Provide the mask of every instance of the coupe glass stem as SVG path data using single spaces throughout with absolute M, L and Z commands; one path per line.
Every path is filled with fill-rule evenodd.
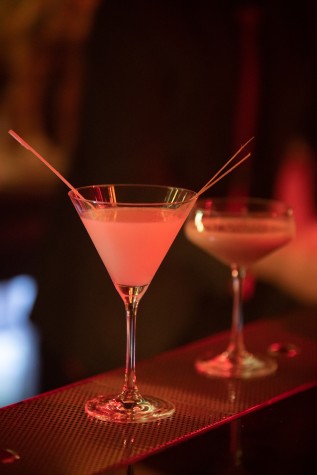
M 242 307 L 243 297 L 242 299 L 243 291 L 243 287 L 246 271 L 243 266 L 232 266 L 231 270 L 233 294 L 233 304 L 232 319 L 230 339 L 229 345 L 227 350 L 230 360 L 235 364 L 239 364 L 241 361 L 241 359 L 246 350 L 245 350 L 243 334 L 243 314 Z

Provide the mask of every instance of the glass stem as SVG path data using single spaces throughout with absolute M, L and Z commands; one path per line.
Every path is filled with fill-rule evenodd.
M 245 268 L 241 266 L 232 266 L 231 271 L 233 294 L 233 302 L 231 332 L 229 345 L 227 350 L 229 357 L 233 362 L 238 363 L 245 350 L 243 335 L 243 323 L 242 300 L 243 285 L 246 272 Z
M 134 391 L 136 388 L 136 381 L 135 360 L 136 338 L 136 321 L 138 302 L 135 298 L 133 301 L 126 304 L 126 323 L 127 327 L 126 329 L 127 333 L 126 350 L 126 359 L 125 380 L 124 389 L 130 391 Z
M 120 287 L 120 292 L 125 304 L 126 316 L 126 360 L 124 384 L 120 397 L 120 398 L 125 405 L 129 406 L 139 402 L 143 399 L 136 385 L 136 371 L 135 367 L 136 353 L 136 322 L 138 305 L 141 297 L 146 289 L 143 287 Z

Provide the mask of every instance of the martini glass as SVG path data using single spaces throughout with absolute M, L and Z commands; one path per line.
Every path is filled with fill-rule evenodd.
M 153 396 L 142 396 L 136 384 L 135 356 L 136 352 L 136 319 L 139 302 L 147 290 L 151 281 L 198 197 L 195 192 L 175 187 L 142 185 L 94 185 L 71 190 L 69 196 L 102 260 L 125 306 L 127 338 L 126 345 L 126 363 L 123 387 L 121 393 L 114 395 L 100 395 L 86 402 L 85 410 L 89 415 L 102 420 L 124 423 L 134 423 L 152 421 L 172 415 L 175 409 L 172 403 Z
M 245 348 L 243 332 L 242 295 L 243 284 L 247 269 L 261 259 L 290 242 L 295 235 L 295 225 L 292 209 L 282 202 L 260 199 L 252 198 L 221 198 L 198 200 L 185 225 L 185 233 L 188 239 L 194 244 L 231 268 L 231 272 L 233 288 L 233 305 L 231 331 L 229 342 L 227 349 L 219 355 L 213 356 L 207 355 L 197 359 L 195 365 L 198 372 L 205 375 L 228 378 L 250 378 L 269 375 L 275 371 L 277 367 L 276 360 L 268 355 L 253 355 Z

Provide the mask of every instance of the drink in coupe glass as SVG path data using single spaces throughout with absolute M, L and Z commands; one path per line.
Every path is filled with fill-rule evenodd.
M 86 402 L 85 410 L 88 414 L 102 420 L 124 423 L 147 422 L 170 416 L 175 409 L 172 403 L 153 396 L 144 396 L 140 394 L 136 382 L 135 360 L 136 320 L 138 305 L 166 254 L 198 197 L 195 192 L 179 188 L 145 185 L 97 185 L 79 188 L 69 192 L 70 198 L 97 250 L 115 286 L 125 305 L 127 332 L 125 377 L 122 391 L 117 395 L 100 395 Z
M 231 335 L 227 349 L 222 353 L 213 357 L 207 356 L 201 358 L 196 361 L 196 368 L 198 372 L 210 376 L 248 378 L 263 376 L 273 373 L 277 367 L 276 360 L 266 355 L 261 357 L 250 353 L 246 350 L 243 339 L 242 290 L 246 269 L 259 260 L 290 242 L 295 235 L 295 224 L 292 210 L 285 204 L 277 201 L 252 198 L 213 198 L 198 200 L 185 226 L 185 234 L 190 241 L 217 259 L 230 266 L 233 285 L 233 305 Z

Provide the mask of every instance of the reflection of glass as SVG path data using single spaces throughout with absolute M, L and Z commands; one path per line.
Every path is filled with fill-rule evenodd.
M 289 242 L 294 237 L 295 227 L 292 210 L 281 202 L 251 198 L 218 198 L 198 201 L 186 224 L 185 229 L 186 236 L 191 242 L 226 264 L 230 266 L 233 284 L 233 309 L 231 335 L 229 344 L 226 351 L 215 357 L 211 358 L 206 356 L 196 362 L 198 372 L 211 376 L 246 378 L 268 375 L 276 370 L 276 361 L 268 356 L 258 357 L 248 352 L 245 347 L 243 339 L 242 290 L 246 269 L 251 265 Z
M 142 397 L 136 384 L 135 359 L 136 317 L 139 301 L 145 293 L 152 279 L 189 213 L 196 199 L 196 192 L 173 187 L 138 185 L 102 185 L 78 188 L 79 195 L 73 191 L 69 191 L 70 198 L 94 244 L 115 286 L 125 305 L 127 328 L 126 363 L 124 385 L 120 394 L 113 396 L 100 395 L 86 403 L 86 412 L 90 415 L 103 420 L 119 422 L 146 422 L 171 415 L 174 411 L 174 407 L 171 403 L 152 396 Z

